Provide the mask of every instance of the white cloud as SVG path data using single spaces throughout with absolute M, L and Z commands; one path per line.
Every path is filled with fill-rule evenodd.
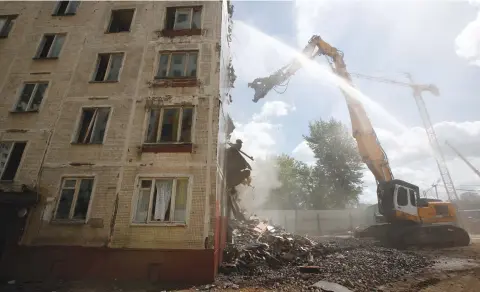
M 476 19 L 470 22 L 460 33 L 455 40 L 456 51 L 457 55 L 469 61 L 473 64 L 480 66 L 480 0 L 470 0 L 470 4 L 477 7 L 479 10 Z
M 268 101 L 263 104 L 260 114 L 252 116 L 254 120 L 259 120 L 268 119 L 274 117 L 286 116 L 288 113 L 295 110 L 294 106 L 282 101 Z
M 401 133 L 396 133 L 380 128 L 376 129 L 377 136 L 388 157 L 395 178 L 401 179 L 416 184 L 423 190 L 427 189 L 441 177 L 433 156 L 425 130 L 419 127 L 413 127 Z M 480 128 L 480 121 L 470 122 L 448 122 L 444 121 L 434 125 L 438 140 L 442 148 L 449 171 L 456 188 L 463 189 L 469 185 L 478 185 L 477 189 L 480 189 L 480 179 L 451 149 L 444 145 L 444 141 L 447 140 L 478 169 L 480 169 Z M 363 194 L 360 198 L 363 202 L 376 203 L 376 186 L 374 177 L 367 169 L 364 173 L 364 182 L 365 188 Z M 314 163 L 313 153 L 304 140 L 292 152 L 292 156 L 307 163 Z M 441 200 L 447 198 L 444 188 L 440 181 L 438 188 Z M 458 190 L 456 194 L 460 195 L 464 191 Z
M 286 115 L 295 109 L 295 107 L 282 101 L 266 101 L 263 105 L 259 113 L 253 114 L 249 121 L 245 123 L 240 123 L 235 121 L 236 128 L 232 134 L 233 140 L 242 138 L 244 151 L 257 158 L 265 159 L 270 155 L 274 154 L 280 149 L 276 146 L 283 140 L 282 125 L 279 123 L 275 123 L 273 119 Z
M 310 147 L 308 145 L 306 141 L 304 140 L 296 146 L 292 152 L 292 156 L 296 159 L 304 162 L 308 164 L 308 165 L 312 165 L 315 163 L 315 159 L 314 154 Z

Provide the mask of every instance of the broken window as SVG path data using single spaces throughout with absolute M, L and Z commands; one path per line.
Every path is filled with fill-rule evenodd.
M 133 223 L 150 223 L 169 222 L 186 223 L 186 213 L 188 190 L 188 178 L 161 178 L 157 179 L 142 179 L 139 181 L 137 202 L 133 219 Z
M 0 142 L 0 180 L 10 181 L 13 180 L 16 174 L 23 155 L 24 150 L 26 146 L 26 142 Z
M 193 78 L 197 76 L 197 63 L 198 53 L 196 50 L 191 52 L 185 52 L 163 53 L 160 54 L 158 70 L 157 73 L 156 78 Z
M 110 108 L 106 107 L 101 108 L 87 108 L 83 109 L 78 131 L 77 136 L 76 143 L 89 144 L 102 144 L 104 139 L 105 133 L 110 111 Z
M 86 220 L 93 188 L 94 178 L 66 178 L 63 179 L 56 210 L 54 218 L 57 220 Z
M 121 67 L 122 67 L 124 53 L 107 53 L 105 54 L 99 54 L 97 60 L 96 71 L 94 75 L 94 81 L 102 82 L 105 81 L 118 81 L 119 76 Z
M 53 15 L 58 16 L 75 15 L 76 13 L 77 8 L 80 3 L 80 1 L 58 1 L 56 7 L 55 7 Z
M 182 30 L 201 29 L 201 11 L 202 11 L 201 7 L 168 7 L 166 15 L 166 30 Z
M 17 16 L 15 15 L 10 15 L 8 16 L 0 16 L 0 38 L 7 38 L 13 26 L 14 20 L 15 20 Z
M 146 137 L 146 143 L 173 143 L 177 142 L 184 143 L 192 143 L 192 137 L 193 113 L 193 107 L 164 107 L 166 108 L 155 109 L 151 109 L 149 115 L 149 122 Z
M 19 112 L 38 111 L 39 108 L 44 96 L 46 90 L 48 86 L 48 82 L 37 82 L 35 83 L 28 83 L 24 84 L 22 92 L 21 91 L 20 97 L 15 107 L 14 111 Z
M 134 13 L 134 9 L 123 9 L 119 10 L 113 10 L 111 16 L 110 23 L 109 27 L 107 31 L 109 33 L 126 32 L 130 31 L 130 29 Z
M 43 37 L 39 47 L 36 54 L 35 58 L 41 59 L 50 58 L 58 58 L 65 39 L 65 35 L 63 34 L 45 34 Z

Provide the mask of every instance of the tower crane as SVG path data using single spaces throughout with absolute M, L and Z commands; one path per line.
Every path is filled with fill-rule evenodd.
M 421 94 L 426 91 L 431 93 L 435 96 L 439 96 L 439 88 L 432 84 L 415 84 L 410 74 L 407 73 L 407 77 L 410 79 L 410 83 L 401 82 L 384 78 L 374 77 L 356 73 L 349 74 L 354 77 L 380 82 L 387 83 L 410 88 L 413 90 L 413 95 L 420 113 L 420 115 L 424 125 L 430 145 L 432 149 L 436 163 L 438 167 L 443 183 L 450 201 L 454 200 L 458 200 L 458 198 L 455 187 L 443 155 L 432 124 L 424 101 Z
M 473 171 L 474 172 L 480 177 L 480 171 L 471 164 L 462 154 L 447 141 L 445 141 L 446 145 L 447 145 L 463 160 Z
M 362 103 L 343 89 L 341 89 L 346 101 L 351 120 L 353 136 L 357 143 L 359 153 L 363 161 L 374 176 L 377 184 L 377 195 L 379 212 L 386 220 L 387 224 L 375 224 L 355 234 L 360 237 L 372 237 L 390 243 L 403 245 L 450 244 L 461 246 L 468 245 L 470 241 L 469 234 L 457 224 L 458 220 L 457 211 L 454 205 L 449 202 L 428 202 L 420 199 L 418 186 L 399 179 L 395 179 L 389 165 L 388 158 L 379 141 Z M 348 86 L 354 86 L 351 75 L 347 71 L 342 52 L 326 42 L 319 35 L 313 35 L 303 50 L 304 59 L 311 60 L 318 56 L 323 56 L 327 58 L 334 73 L 347 82 Z M 296 58 L 269 76 L 257 78 L 247 85 L 255 90 L 253 102 L 257 102 L 268 94 L 272 90 L 286 82 L 303 66 L 302 59 Z M 414 95 L 419 96 L 422 91 L 429 90 L 436 92 L 432 86 L 409 85 L 414 91 Z

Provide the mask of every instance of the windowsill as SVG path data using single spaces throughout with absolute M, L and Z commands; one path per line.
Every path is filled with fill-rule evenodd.
M 85 143 L 75 142 L 71 142 L 71 145 L 103 145 L 103 143 Z
M 73 16 L 77 14 L 75 13 L 67 13 L 63 14 L 51 14 L 51 16 L 56 17 L 69 16 Z
M 114 32 L 105 31 L 105 34 L 111 34 L 126 33 L 130 33 L 131 32 L 129 29 L 128 31 L 124 31 Z
M 193 144 L 191 143 L 144 143 L 142 146 L 142 153 L 192 153 L 193 149 Z
M 22 111 L 10 110 L 12 111 L 9 111 L 9 113 L 14 114 L 31 113 L 37 113 L 40 111 L 38 110 L 30 110 Z
M 130 223 L 130 226 L 135 227 L 186 227 L 187 225 L 186 223 L 176 222 L 178 223 L 172 222 L 165 222 L 161 223 Z
M 36 60 L 56 60 L 60 58 L 58 57 L 34 57 L 31 59 Z
M 189 77 L 174 78 L 154 77 L 154 79 L 152 83 L 152 86 L 159 87 L 195 87 L 199 85 L 200 83 L 198 79 Z
M 0 180 L 0 183 L 3 184 L 11 184 L 15 181 L 13 180 Z
M 190 36 L 201 35 L 202 33 L 202 29 L 181 29 L 177 30 L 173 29 L 164 29 L 160 31 L 159 32 L 162 37 L 173 37 L 186 36 Z
M 0 34 L 0 39 L 4 39 L 8 38 L 8 34 L 7 36 L 1 35 Z
M 120 81 L 116 80 L 110 80 L 98 81 L 92 80 L 88 82 L 91 83 L 117 83 Z
M 86 225 L 86 220 L 74 220 L 64 219 L 62 220 L 58 219 L 54 219 L 49 222 L 53 225 Z

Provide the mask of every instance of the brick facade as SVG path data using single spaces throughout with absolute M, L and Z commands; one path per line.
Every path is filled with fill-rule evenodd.
M 28 141 L 14 182 L 0 183 L 1 188 L 17 189 L 23 184 L 39 193 L 41 202 L 29 212 L 25 231 L 20 241 L 21 249 L 31 247 L 27 254 L 50 247 L 70 246 L 65 251 L 65 258 L 74 251 L 71 247 L 87 247 L 103 249 L 116 249 L 157 250 L 204 251 L 200 258 L 213 262 L 219 246 L 214 247 L 215 228 L 220 215 L 216 207 L 225 191 L 222 166 L 217 160 L 217 152 L 225 149 L 216 144 L 225 133 L 219 132 L 219 124 L 225 119 L 226 109 L 220 109 L 219 96 L 223 95 L 224 88 L 219 48 L 225 31 L 222 26 L 226 2 L 222 1 L 81 2 L 73 16 L 51 16 L 57 2 L 12 2 L 0 2 L 0 15 L 18 15 L 7 38 L 0 39 L 0 97 L 0 141 Z M 140 176 L 144 177 L 189 177 L 185 224 L 131 224 Z M 192 141 L 192 151 L 185 153 L 159 153 L 141 152 L 148 122 L 147 114 L 152 98 L 166 106 L 187 104 L 194 106 Z M 52 218 L 59 200 L 62 177 L 95 177 L 86 220 L 82 222 L 54 222 Z M 158 67 L 160 51 L 173 51 L 198 49 L 197 74 L 198 86 L 152 86 Z M 160 33 L 164 28 L 167 6 L 202 6 L 201 35 L 164 37 Z M 73 144 L 83 107 L 110 107 L 110 112 L 102 144 Z M 32 81 L 49 81 L 48 86 L 38 112 L 10 113 L 17 101 L 24 83 Z M 118 82 L 91 82 L 96 66 L 98 53 L 124 53 Z M 61 33 L 66 35 L 61 51 L 57 59 L 38 60 L 33 59 L 44 33 Z M 105 33 L 109 24 L 111 12 L 116 9 L 135 9 L 129 32 Z M 164 256 L 162 261 L 175 260 L 173 256 Z M 145 265 L 150 265 L 148 259 L 151 255 L 145 258 Z

